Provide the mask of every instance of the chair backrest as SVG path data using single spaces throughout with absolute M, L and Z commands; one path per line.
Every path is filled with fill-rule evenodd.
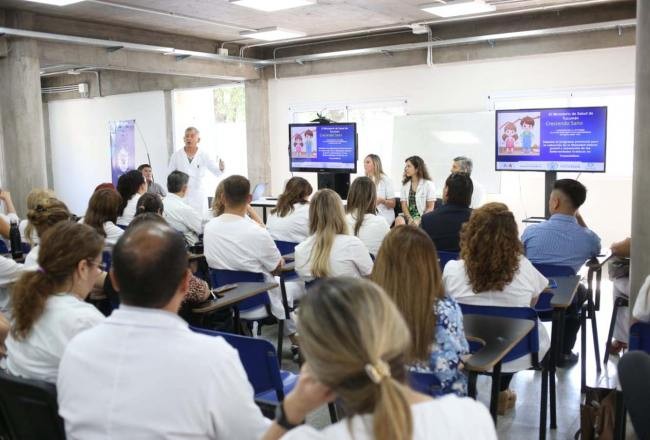
M 637 435 L 638 439 L 646 439 L 650 438 L 650 419 L 648 416 L 648 411 L 650 399 L 650 382 L 648 378 L 650 375 L 650 355 L 637 351 L 632 351 L 625 354 L 620 360 L 618 364 L 618 374 L 623 394 L 623 400 Z
M 243 282 L 264 282 L 264 274 L 260 273 L 240 271 L 236 271 L 221 269 L 214 269 L 210 268 L 210 275 L 213 289 L 224 285 Z M 244 311 L 249 310 L 270 304 L 269 293 L 263 292 L 259 294 L 238 303 L 239 310 Z
M 199 328 L 191 328 L 196 332 L 212 336 L 221 336 L 232 346 L 238 351 L 240 359 L 248 377 L 249 381 L 253 387 L 256 394 L 273 389 L 275 390 L 279 401 L 284 399 L 283 383 L 279 367 L 279 363 L 275 347 L 267 340 L 238 335 Z
M 436 397 L 444 395 L 441 384 L 437 376 L 436 376 L 431 372 L 421 372 L 409 369 L 408 376 L 409 383 L 412 389 L 425 394 Z
M 52 384 L 46 382 L 19 378 L 0 372 L 0 416 L 4 421 L 9 432 L 10 438 L 20 439 L 65 440 L 65 435 L 63 421 L 58 415 L 56 387 Z
M 641 322 L 637 322 L 631 326 L 630 330 L 629 341 L 629 350 L 639 350 L 650 354 L 650 323 Z
M 297 243 L 285 241 L 275 240 L 276 247 L 277 247 L 281 255 L 286 255 L 295 252 L 295 247 L 299 244 Z
M 571 276 L 576 275 L 575 271 L 571 267 L 565 266 L 561 266 L 546 264 L 541 264 L 533 263 L 533 265 L 540 273 L 546 277 L 563 276 Z
M 534 322 L 534 326 L 527 336 L 514 346 L 502 360 L 504 362 L 510 361 L 521 357 L 528 354 L 534 355 L 534 359 L 539 351 L 539 337 L 537 313 L 534 309 L 527 307 L 503 307 L 493 306 L 471 305 L 460 303 L 459 302 L 463 315 L 467 315 L 474 314 L 478 315 L 497 316 L 509 318 L 530 320 Z M 470 351 L 476 351 L 476 345 L 470 342 Z
M 29 253 L 31 249 L 31 245 L 30 244 L 26 242 L 22 242 L 21 245 L 22 251 L 25 255 Z
M 459 259 L 459 252 L 443 251 L 437 251 L 440 267 L 441 270 L 444 270 L 445 266 L 450 261 Z
M 6 254 L 10 252 L 8 247 L 6 243 L 3 239 L 0 239 L 0 253 L 2 254 Z

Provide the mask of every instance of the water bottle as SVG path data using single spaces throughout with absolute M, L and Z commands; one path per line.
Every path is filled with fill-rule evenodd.
M 11 253 L 14 260 L 22 258 L 23 255 L 22 250 L 21 236 L 20 233 L 18 223 L 16 220 L 11 220 L 9 237 L 10 239 Z

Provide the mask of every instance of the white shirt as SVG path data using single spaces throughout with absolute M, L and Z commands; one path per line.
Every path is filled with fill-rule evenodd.
M 30 251 L 25 257 L 24 264 L 24 269 L 29 270 L 35 270 L 39 267 L 38 262 L 39 248 L 39 244 L 35 244 L 35 245 L 31 247 Z
M 377 193 L 377 197 L 387 200 L 395 199 L 395 194 L 392 182 L 390 178 L 386 175 L 382 175 L 380 180 L 376 183 Z M 389 226 L 394 222 L 395 218 L 394 209 L 392 208 L 388 208 L 383 204 L 378 204 L 377 207 L 378 215 L 382 216 L 386 221 Z
M 187 203 L 197 211 L 202 214 L 207 210 L 207 197 L 203 190 L 203 184 L 202 180 L 207 170 L 218 177 L 222 174 L 218 164 L 218 160 L 214 160 L 203 150 L 200 147 L 190 163 L 183 147 L 173 153 L 170 159 L 168 169 L 168 175 L 175 170 L 181 171 L 189 175 L 188 189 L 185 197 Z
M 21 240 L 24 244 L 25 243 L 29 242 L 28 238 L 25 233 L 25 231 L 29 223 L 28 219 L 24 219 L 20 221 L 19 225 L 19 229 L 21 236 Z M 36 244 L 39 242 L 39 238 L 35 228 L 32 228 L 31 239 L 32 244 Z
M 370 275 L 373 267 L 373 263 L 368 250 L 361 240 L 357 237 L 349 235 L 340 234 L 335 236 L 330 255 L 330 277 L 362 277 Z M 311 271 L 311 265 L 310 256 L 315 240 L 314 234 L 295 247 L 295 269 L 299 276 L 308 281 L 314 278 Z
M 359 230 L 358 236 L 372 255 L 376 255 L 382 243 L 385 236 L 389 231 L 389 227 L 384 218 L 378 215 L 369 214 L 365 214 L 362 224 Z M 356 219 L 352 214 L 346 214 L 346 220 L 349 228 L 350 234 L 354 234 Z
M 192 207 L 186 203 L 184 199 L 173 193 L 169 193 L 163 200 L 164 207 L 163 216 L 166 219 L 170 226 L 183 234 L 187 243 L 191 246 L 195 244 L 198 240 L 198 235 L 202 233 L 203 229 L 203 220 L 201 214 Z
M 218 269 L 264 273 L 266 281 L 273 282 L 274 278 L 270 274 L 279 264 L 281 257 L 280 253 L 268 231 L 248 218 L 226 213 L 212 219 L 204 227 L 204 254 L 210 268 Z M 272 312 L 277 318 L 285 319 L 280 290 L 276 288 L 269 291 Z
M 122 215 L 117 218 L 116 224 L 123 226 L 128 226 L 135 216 L 136 212 L 137 203 L 142 194 L 135 193 L 127 203 L 125 207 Z
M 634 306 L 632 314 L 633 318 L 636 320 L 644 322 L 650 322 L 650 275 L 645 280 L 645 281 L 638 293 Z
M 496 440 L 497 438 L 493 422 L 485 406 L 469 398 L 460 398 L 454 395 L 447 395 L 432 400 L 411 405 L 411 410 L 413 426 L 413 440 L 445 439 L 464 440 Z M 324 440 L 328 439 L 345 440 L 371 440 L 375 438 L 373 430 L 373 415 L 356 415 L 349 419 L 344 419 L 321 430 L 316 429 L 308 425 L 302 425 L 286 433 L 281 439 L 285 440 Z
M 475 209 L 481 207 L 484 203 L 486 192 L 485 188 L 478 182 L 472 179 L 473 183 L 473 191 L 471 201 L 470 208 Z
M 115 245 L 116 243 L 125 231 L 114 223 L 110 221 L 108 221 L 103 224 L 103 228 L 106 235 L 105 242 L 109 245 Z
M 4 314 L 9 320 L 11 316 L 10 297 L 10 287 L 22 274 L 25 269 L 24 265 L 17 263 L 12 259 L 0 256 L 0 312 Z
M 540 294 L 548 285 L 548 281 L 532 264 L 523 254 L 519 259 L 519 268 L 510 284 L 506 285 L 502 291 L 485 291 L 477 294 L 473 292 L 465 267 L 464 260 L 453 260 L 448 262 L 443 271 L 443 282 L 446 294 L 462 303 L 475 305 L 513 307 L 531 307 L 532 299 Z M 530 367 L 531 363 L 530 355 L 504 363 L 501 371 L 508 372 L 518 371 Z M 539 358 L 540 362 L 550 345 L 550 339 L 544 326 L 539 323 Z
M 432 181 L 424 179 L 419 179 L 415 194 L 416 202 L 416 206 L 419 213 L 423 215 L 426 208 L 426 202 L 434 202 L 436 198 L 435 193 L 435 186 Z M 410 188 L 411 188 L 411 181 L 407 181 L 402 187 L 401 192 L 401 202 L 406 202 L 407 206 L 408 206 Z
M 309 204 L 303 204 L 297 203 L 293 205 L 294 210 L 282 218 L 275 214 L 270 214 L 267 220 L 266 227 L 274 240 L 291 242 L 294 243 L 299 243 L 305 240 L 309 235 Z
M 69 440 L 82 439 L 245 439 L 260 438 L 267 428 L 270 421 L 265 420 L 253 399 L 253 389 L 249 383 L 236 351 L 221 338 L 198 334 L 189 330 L 188 324 L 176 315 L 162 310 L 122 306 L 101 324 L 75 338 L 69 345 L 62 359 L 57 384 L 59 411 L 65 422 L 66 435 Z
M 30 379 L 36 379 L 55 383 L 61 358 L 68 343 L 77 334 L 102 322 L 105 318 L 94 306 L 79 299 L 72 294 L 63 293 L 47 297 L 43 314 L 37 319 L 29 333 L 25 339 L 17 340 L 10 334 L 6 342 L 8 353 L 7 365 L 9 372 L 15 375 Z

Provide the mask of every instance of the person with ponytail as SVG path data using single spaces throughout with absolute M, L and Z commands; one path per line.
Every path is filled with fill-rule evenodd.
M 286 184 L 284 192 L 278 198 L 277 204 L 270 212 L 266 226 L 273 239 L 295 243 L 299 243 L 305 240 L 309 235 L 309 197 L 313 191 L 311 184 L 305 179 L 301 177 L 292 177 Z
M 384 218 L 377 214 L 376 201 L 377 197 L 376 192 L 376 187 L 372 180 L 368 177 L 359 177 L 352 182 L 349 190 L 346 209 L 347 211 L 346 220 L 351 233 L 360 238 L 372 255 L 376 255 L 384 238 L 389 231 L 389 226 Z
M 23 243 L 27 243 L 31 246 L 38 243 L 39 239 L 35 229 L 28 219 L 22 219 L 19 224 L 19 228 L 21 235 L 21 239 Z M 30 210 L 35 208 L 41 200 L 55 197 L 54 191 L 50 189 L 37 188 L 31 190 L 27 197 L 27 209 Z
M 117 225 L 127 227 L 137 213 L 136 206 L 139 199 L 147 190 L 147 185 L 144 177 L 141 172 L 135 170 L 131 170 L 120 176 L 117 185 L 117 192 L 121 195 L 122 199 L 118 212 Z
M 373 264 L 367 248 L 359 238 L 349 235 L 341 199 L 336 192 L 329 189 L 322 189 L 315 193 L 310 204 L 309 212 L 310 224 L 310 237 L 295 247 L 295 269 L 299 276 L 307 281 L 317 278 L 340 276 L 362 277 L 370 274 Z
M 39 237 L 43 237 L 46 232 L 53 226 L 62 221 L 69 221 L 71 217 L 70 213 L 66 205 L 62 201 L 51 197 L 42 199 L 39 202 L 33 209 L 29 209 L 27 215 L 27 219 L 34 228 Z M 35 244 L 25 258 L 24 265 L 27 270 L 36 270 L 38 267 L 38 261 L 40 246 L 39 244 Z
M 84 301 L 89 293 L 103 275 L 101 254 L 105 241 L 98 232 L 88 225 L 64 221 L 53 226 L 43 234 L 38 233 L 41 238 L 37 270 L 24 273 L 12 289 L 13 323 L 10 334 L 6 342 L 8 354 L 7 365 L 9 373 L 25 378 L 56 382 L 60 359 L 69 341 L 78 333 L 103 321 L 104 317 L 95 307 Z
M 163 215 L 164 209 L 164 205 L 162 199 L 158 194 L 154 193 L 144 193 L 138 200 L 136 207 L 136 216 L 141 215 L 147 213 L 152 213 L 160 215 Z
M 407 325 L 394 304 L 381 288 L 369 281 L 350 278 L 338 278 L 320 281 L 303 301 L 299 310 L 298 325 L 302 350 L 305 360 L 297 385 L 278 408 L 276 420 L 262 439 L 267 440 L 333 439 L 342 440 L 403 440 L 422 439 L 493 440 L 497 438 L 491 417 L 483 405 L 471 399 L 448 395 L 435 399 L 412 390 L 407 384 L 406 360 L 410 349 L 411 339 Z M 335 399 L 343 406 L 347 418 L 319 431 L 307 425 L 298 426 L 309 412 Z
M 364 160 L 364 167 L 365 175 L 372 180 L 376 187 L 377 193 L 376 202 L 377 214 L 385 219 L 388 225 L 391 226 L 395 219 L 395 214 L 394 210 L 396 205 L 396 200 L 392 180 L 384 173 L 382 163 L 380 157 L 375 154 L 369 154 Z
M 119 210 L 122 200 L 121 196 L 115 189 L 109 188 L 103 188 L 95 191 L 89 201 L 87 210 L 82 220 L 83 223 L 92 227 L 101 235 L 105 237 L 106 244 L 113 246 L 125 231 L 116 225 Z

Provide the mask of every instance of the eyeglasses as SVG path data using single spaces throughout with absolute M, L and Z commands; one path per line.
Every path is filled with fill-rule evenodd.
M 92 266 L 96 266 L 102 271 L 106 271 L 107 269 L 107 265 L 103 261 L 99 262 L 99 263 L 89 259 L 87 259 L 88 264 Z

